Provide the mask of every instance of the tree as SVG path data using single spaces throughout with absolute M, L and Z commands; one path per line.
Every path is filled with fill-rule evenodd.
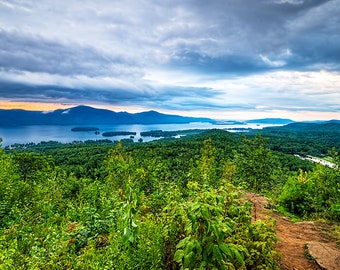
M 127 153 L 123 146 L 122 142 L 119 142 L 116 147 L 110 150 L 107 162 L 108 176 L 108 183 L 112 184 L 113 188 L 123 190 L 125 189 L 127 184 L 133 185 L 132 181 L 135 169 L 134 161 L 129 153 Z
M 243 140 L 244 144 L 240 148 L 239 150 L 234 152 L 235 156 L 235 163 L 237 167 L 236 172 L 238 181 L 246 183 L 246 187 L 257 191 L 265 189 L 269 185 L 272 180 L 272 175 L 275 169 L 279 168 L 279 163 L 273 154 L 271 150 L 266 147 L 267 139 L 263 138 L 260 134 L 257 134 L 253 140 L 245 138 L 244 136 Z
M 198 168 L 200 172 L 200 176 L 201 176 L 204 183 L 212 185 L 215 185 L 217 180 L 216 163 L 215 158 L 216 154 L 216 150 L 212 144 L 212 139 L 208 139 L 203 142 L 203 147 L 201 150 L 201 157 L 199 161 Z
M 334 164 L 335 164 L 335 168 L 336 170 L 340 170 L 340 157 L 339 153 L 334 146 L 328 153 L 330 157 L 331 157 Z
M 20 153 L 13 153 L 13 159 L 17 166 L 18 173 L 19 173 L 24 181 L 29 180 L 35 181 L 38 180 L 44 180 L 48 174 L 50 174 L 54 166 L 53 161 L 45 156 L 33 152 L 27 153 L 24 152 Z

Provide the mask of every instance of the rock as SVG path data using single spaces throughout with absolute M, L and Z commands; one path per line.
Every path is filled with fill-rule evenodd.
M 340 250 L 327 244 L 328 243 L 313 242 L 311 242 L 307 244 L 308 252 L 315 260 L 317 264 L 322 268 L 320 269 L 331 270 L 339 270 L 340 268 Z

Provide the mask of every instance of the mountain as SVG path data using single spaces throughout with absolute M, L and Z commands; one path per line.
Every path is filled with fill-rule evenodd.
M 201 118 L 187 117 L 176 115 L 163 114 L 155 111 L 150 111 L 132 114 L 125 112 L 116 112 L 108 110 L 94 108 L 86 106 L 78 106 L 67 109 L 59 109 L 51 112 L 35 111 L 29 111 L 16 109 L 12 110 L 4 110 L 0 109 L 0 126 L 11 126 L 34 125 L 78 125 L 111 124 L 175 124 L 195 122 L 213 122 L 213 120 L 208 118 Z
M 289 124 L 294 122 L 293 120 L 281 118 L 264 118 L 262 119 L 255 119 L 246 121 L 247 123 L 258 124 L 279 124 L 284 125 Z
M 331 132 L 335 131 L 340 133 L 340 120 L 333 120 L 329 121 L 313 122 L 298 122 L 289 124 L 281 127 L 277 127 L 277 129 L 288 131 L 301 132 Z
M 305 122 L 291 124 L 286 127 L 285 128 L 285 129 L 290 130 L 294 130 L 298 131 L 298 130 L 302 131 L 306 131 L 310 132 L 317 131 L 325 132 L 330 131 L 339 131 L 340 133 L 340 121 L 324 121 L 326 122 L 314 123 L 303 123 Z

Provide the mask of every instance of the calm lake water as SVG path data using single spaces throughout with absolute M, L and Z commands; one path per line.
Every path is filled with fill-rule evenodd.
M 104 137 L 100 134 L 104 132 L 113 131 L 129 131 L 138 133 L 134 137 L 134 141 L 137 142 L 141 137 L 139 132 L 157 130 L 170 131 L 194 129 L 211 129 L 216 128 L 220 129 L 241 128 L 250 128 L 259 129 L 269 125 L 243 124 L 245 125 L 219 125 L 207 123 L 194 122 L 196 123 L 180 124 L 169 124 L 147 125 L 93 125 L 93 127 L 99 128 L 100 135 L 96 135 L 94 131 L 82 132 L 74 132 L 70 130 L 77 126 L 73 125 L 72 126 L 66 125 L 62 126 L 58 125 L 38 126 L 24 126 L 4 127 L 0 127 L 0 137 L 3 139 L 2 146 L 8 146 L 17 143 L 22 144 L 31 143 L 38 143 L 44 141 L 56 141 L 64 143 L 69 143 L 75 141 L 97 140 L 108 139 L 114 141 L 129 138 L 131 136 L 124 136 Z M 142 137 L 143 141 L 145 142 L 157 139 L 152 137 Z

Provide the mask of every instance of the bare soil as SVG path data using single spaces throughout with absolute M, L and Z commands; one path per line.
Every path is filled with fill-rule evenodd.
M 307 248 L 310 243 L 317 243 L 331 248 L 336 251 L 339 251 L 336 246 L 336 240 L 329 236 L 332 229 L 330 225 L 324 223 L 311 221 L 292 223 L 289 218 L 268 209 L 268 198 L 252 193 L 246 193 L 246 197 L 253 205 L 253 211 L 252 216 L 254 220 L 265 220 L 268 216 L 276 220 L 276 234 L 279 239 L 276 245 L 276 250 L 279 255 L 278 264 L 281 270 L 304 270 L 337 269 L 332 267 L 328 267 L 326 268 L 310 255 Z M 317 258 L 321 261 L 330 261 L 329 255 L 325 254 L 324 253 L 323 258 Z

